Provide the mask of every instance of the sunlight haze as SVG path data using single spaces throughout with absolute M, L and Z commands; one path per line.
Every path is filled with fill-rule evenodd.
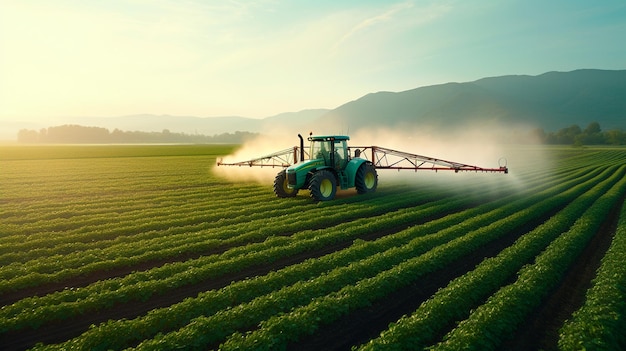
M 153 1 L 3 0 L 0 6 L 0 120 L 20 119 L 43 122 L 61 116 L 120 116 L 145 113 L 196 116 L 242 116 L 260 118 L 284 112 L 315 108 L 333 108 L 372 92 L 383 91 L 401 91 L 434 84 L 470 81 L 484 77 L 514 74 L 539 74 L 550 71 L 565 71 L 583 68 L 626 69 L 626 46 L 622 43 L 626 29 L 626 3 L 622 1 L 336 1 Z

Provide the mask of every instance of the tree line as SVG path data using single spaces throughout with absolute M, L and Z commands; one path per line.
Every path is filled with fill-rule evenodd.
M 257 135 L 256 133 L 237 131 L 233 133 L 224 133 L 211 136 L 197 134 L 175 133 L 165 129 L 161 132 L 123 131 L 115 128 L 111 133 L 107 128 L 97 127 L 89 127 L 77 125 L 64 125 L 44 128 L 39 131 L 23 129 L 18 132 L 18 143 L 74 143 L 97 144 L 132 143 L 226 143 L 239 144 Z M 554 132 L 546 132 L 543 128 L 538 128 L 532 131 L 533 136 L 543 144 L 566 145 L 626 145 L 626 132 L 618 129 L 602 131 L 599 122 L 593 122 L 583 129 L 575 124 Z
M 18 142 L 23 143 L 64 143 L 71 144 L 75 143 L 86 144 L 142 143 L 226 143 L 239 144 L 259 134 L 257 133 L 245 132 L 237 131 L 233 133 L 227 133 L 217 134 L 212 136 L 197 134 L 176 133 L 165 129 L 161 132 L 123 131 L 115 128 L 111 133 L 108 129 L 100 127 L 91 127 L 76 125 L 63 125 L 40 129 L 39 131 L 23 129 L 18 132 Z
M 626 132 L 619 129 L 614 129 L 606 131 L 602 131 L 599 122 L 592 122 L 584 129 L 575 124 L 559 130 L 555 132 L 547 132 L 540 128 L 534 130 L 533 133 L 538 140 L 543 144 L 570 145 L 580 146 L 585 145 L 626 145 Z

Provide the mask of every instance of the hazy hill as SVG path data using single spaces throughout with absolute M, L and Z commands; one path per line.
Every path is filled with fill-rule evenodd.
M 131 131 L 160 132 L 167 129 L 174 133 L 213 135 L 240 131 L 269 133 L 282 132 L 286 129 L 306 133 L 311 130 L 317 133 L 351 133 L 361 128 L 391 127 L 406 126 L 448 130 L 470 126 L 487 128 L 494 123 L 513 126 L 520 125 L 530 128 L 542 128 L 547 131 L 555 131 L 577 123 L 582 129 L 592 122 L 598 122 L 603 130 L 616 129 L 626 130 L 626 70 L 608 70 L 584 69 L 568 72 L 550 72 L 536 76 L 518 75 L 485 78 L 470 82 L 433 85 L 400 92 L 381 92 L 369 94 L 331 110 L 315 109 L 284 113 L 260 119 L 235 116 L 219 117 L 208 117 L 153 115 L 149 114 L 106 118 L 74 118 L 60 120 L 54 124 L 40 125 L 15 121 L 0 121 L 0 139 L 15 139 L 20 128 L 37 130 L 57 125 L 73 124 Z
M 388 92 L 372 93 L 334 109 L 322 117 L 321 125 L 347 125 L 351 128 L 366 126 L 410 125 L 446 128 L 462 127 L 468 123 L 479 126 L 491 123 L 531 125 L 553 131 L 576 123 L 583 127 L 594 121 L 599 122 L 603 129 L 616 128 L 626 128 L 626 70 L 613 71 L 588 69 L 569 72 L 551 72 L 536 76 L 506 76 L 481 79 L 473 82 L 444 84 L 424 87 L 396 93 Z
M 240 131 L 257 132 L 262 132 L 266 130 L 271 130 L 273 126 L 283 124 L 292 126 L 296 128 L 306 128 L 310 121 L 315 120 L 329 111 L 328 109 L 310 109 L 297 112 L 287 112 L 261 119 L 236 116 L 202 117 L 186 116 L 156 115 L 146 114 L 107 118 L 76 118 L 69 121 L 73 124 L 103 127 L 111 130 L 118 129 L 128 131 L 162 132 L 166 128 L 172 132 L 192 134 L 210 135 Z

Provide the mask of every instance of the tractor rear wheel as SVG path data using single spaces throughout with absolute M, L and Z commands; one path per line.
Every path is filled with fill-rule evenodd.
M 273 188 L 275 193 L 277 197 L 283 198 L 290 197 L 295 197 L 298 192 L 298 189 L 293 189 L 288 187 L 288 181 L 285 169 L 276 175 Z
M 336 179 L 333 173 L 329 171 L 325 170 L 320 170 L 313 175 L 309 184 L 310 196 L 317 201 L 323 201 L 332 200 L 336 193 L 337 184 Z
M 378 180 L 378 176 L 375 167 L 370 163 L 363 163 L 359 168 L 356 173 L 355 180 L 355 186 L 359 194 L 363 194 L 376 191 Z

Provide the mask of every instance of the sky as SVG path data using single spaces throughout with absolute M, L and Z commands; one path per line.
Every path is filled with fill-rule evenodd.
M 146 113 L 201 117 L 224 116 L 267 117 L 281 113 L 316 108 L 334 108 L 372 92 L 405 90 L 450 82 L 465 82 L 487 77 L 515 74 L 536 75 L 551 71 L 569 71 L 582 68 L 626 69 L 626 2 L 622 0 L 585 1 L 575 0 L 473 0 L 343 1 L 261 0 L 239 1 L 179 0 L 0 0 L 0 120 L 25 120 L 40 121 L 61 117 L 111 117 Z

